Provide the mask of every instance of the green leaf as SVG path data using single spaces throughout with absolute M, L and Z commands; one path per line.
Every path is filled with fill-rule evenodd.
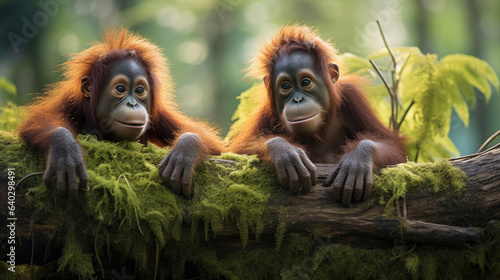
M 491 67 L 483 60 L 470 56 L 458 54 L 447 56 L 440 60 L 435 54 L 423 54 L 417 47 L 391 48 L 397 63 L 394 76 L 400 81 L 397 89 L 398 101 L 398 115 L 396 119 L 400 121 L 406 110 L 412 105 L 402 123 L 400 129 L 401 133 L 411 138 L 407 143 L 409 158 L 414 159 L 417 153 L 419 161 L 432 161 L 444 157 L 458 156 L 459 152 L 449 137 L 451 117 L 454 110 L 466 127 L 469 125 L 469 107 L 475 106 L 477 98 L 474 88 L 480 91 L 488 101 L 491 96 L 491 85 L 498 89 L 500 85 L 498 77 Z M 391 78 L 392 58 L 385 48 L 372 54 L 366 59 L 347 53 L 341 56 L 344 62 L 343 69 L 345 73 L 369 76 L 374 86 L 368 89 L 368 98 L 377 115 L 384 124 L 388 125 L 391 114 L 391 102 L 390 97 L 385 86 L 369 61 L 373 60 L 389 84 L 393 84 Z M 240 95 L 240 104 L 233 117 L 234 122 L 229 134 L 230 137 L 242 121 L 260 101 L 252 99 L 263 84 L 258 84 Z
M 487 103 L 491 96 L 491 88 L 489 82 L 491 82 L 498 92 L 499 86 L 499 81 L 498 77 L 492 68 L 484 61 L 478 58 L 471 56 L 460 54 L 455 54 L 453 55 L 449 55 L 445 57 L 441 60 L 441 64 L 445 65 L 445 67 L 457 68 L 463 71 L 465 79 L 473 86 L 479 90 L 485 97 Z
M 408 104 L 415 99 L 417 95 L 425 89 L 427 84 L 428 75 L 427 71 L 429 71 L 429 64 L 434 64 L 437 57 L 433 56 L 425 56 L 417 53 L 413 50 L 413 54 L 408 55 L 406 61 L 404 61 L 405 65 L 400 74 L 400 83 L 398 91 L 398 96 L 402 101 L 403 104 Z
M 477 97 L 471 84 L 467 81 L 465 76 L 460 69 L 456 67 L 452 67 L 448 64 L 444 64 L 440 63 L 440 67 L 443 72 L 445 76 L 452 78 L 454 83 L 456 87 L 458 87 L 461 93 L 464 97 L 468 104 L 472 107 L 476 106 L 476 101 Z
M 466 101 L 454 83 L 454 79 L 446 76 L 443 79 L 443 91 L 448 92 L 450 96 L 450 98 L 453 108 L 459 117 L 467 128 L 469 124 L 469 109 Z
M 417 142 L 421 142 L 426 138 L 437 136 L 441 137 L 448 134 L 450 125 L 451 109 L 450 98 L 448 94 L 443 91 L 443 82 L 439 73 L 435 65 L 436 59 L 436 55 L 426 55 L 426 62 L 414 68 L 411 75 L 406 75 L 404 82 L 401 82 L 400 90 L 403 95 L 407 96 L 406 101 L 413 99 L 415 103 L 406 120 L 413 120 L 416 124 L 412 126 L 405 126 L 405 128 L 412 128 L 411 131 L 403 131 L 414 137 Z

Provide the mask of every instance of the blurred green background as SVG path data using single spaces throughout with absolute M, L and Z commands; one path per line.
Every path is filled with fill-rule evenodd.
M 104 29 L 118 25 L 123 25 L 145 36 L 162 48 L 164 55 L 168 57 L 176 86 L 176 98 L 185 114 L 207 120 L 220 128 L 222 136 L 226 134 L 231 123 L 231 117 L 238 104 L 237 96 L 251 86 L 252 81 L 244 80 L 242 70 L 264 39 L 268 39 L 283 24 L 302 23 L 319 28 L 322 39 L 330 39 L 342 51 L 364 56 L 384 46 L 374 20 L 379 20 L 391 47 L 402 46 L 418 46 L 424 53 L 431 52 L 442 56 L 454 53 L 462 53 L 476 56 L 488 62 L 498 74 L 500 70 L 500 0 L 352 0 L 348 1 L 332 0 L 276 0 L 264 1 L 242 0 L 176 0 L 170 1 L 148 0 L 144 1 L 90 0 L 52 0 L 30 1 L 26 0 L 0 1 L 0 77 L 5 77 L 17 86 L 18 93 L 13 101 L 21 106 L 27 103 L 46 85 L 58 79 L 57 65 L 68 59 L 67 54 L 87 49 L 89 43 L 101 39 L 100 34 Z M 490 103 L 479 102 L 476 108 L 471 108 L 471 125 L 466 129 L 455 114 L 452 118 L 451 137 L 462 154 L 474 153 L 484 140 L 500 128 L 500 96 L 495 92 Z

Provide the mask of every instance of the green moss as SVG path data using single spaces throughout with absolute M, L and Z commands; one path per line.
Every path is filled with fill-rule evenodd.
M 441 247 L 420 245 L 415 247 L 401 246 L 385 249 L 366 249 L 354 248 L 344 244 L 337 244 L 325 239 L 314 239 L 294 234 L 285 235 L 281 248 L 277 250 L 273 248 L 263 249 L 245 250 L 226 256 L 219 256 L 213 251 L 204 251 L 200 253 L 202 272 L 208 277 L 227 279 L 347 279 L 497 279 L 500 275 L 499 237 L 500 229 L 500 223 L 495 223 L 484 230 L 482 234 L 481 243 L 470 249 L 456 249 Z
M 464 250 L 427 246 L 407 247 L 399 245 L 386 249 L 361 249 L 319 238 L 286 233 L 287 212 L 278 206 L 282 191 L 272 170 L 265 166 L 254 156 L 224 154 L 219 158 L 236 161 L 235 165 L 223 165 L 213 161 L 206 161 L 197 170 L 193 184 L 194 197 L 189 201 L 175 194 L 163 185 L 156 166 L 164 157 L 167 151 L 153 146 L 144 147 L 137 143 L 118 143 L 100 142 L 92 137 L 79 136 L 79 140 L 86 153 L 86 164 L 89 175 L 89 190 L 75 200 L 61 199 L 53 187 L 46 187 L 39 176 L 28 179 L 19 187 L 34 209 L 34 221 L 44 218 L 47 214 L 56 215 L 62 223 L 54 237 L 64 245 L 62 255 L 50 275 L 57 271 L 60 278 L 110 278 L 109 273 L 117 261 L 134 260 L 135 266 L 134 277 L 150 279 L 157 273 L 158 277 L 177 279 L 184 277 L 185 266 L 195 266 L 202 279 L 330 279 L 334 276 L 338 279 L 444 279 L 495 278 L 500 276 L 500 223 L 493 224 L 484 230 L 481 243 L 470 250 Z M 433 164 L 405 164 L 384 171 L 374 179 L 381 203 L 393 205 L 396 198 L 404 196 L 409 192 L 421 190 L 461 192 L 465 181 L 464 175 L 444 161 Z M 43 171 L 45 167 L 45 156 L 21 143 L 13 134 L 0 131 L 0 176 L 8 168 L 16 168 L 16 180 L 30 173 Z M 275 233 L 276 241 L 259 248 L 243 248 L 233 253 L 218 250 L 211 242 L 213 237 L 223 230 L 229 220 L 234 221 L 239 230 L 243 244 L 258 238 L 265 228 L 268 213 L 277 214 L 279 222 Z M 20 279 L 47 279 L 45 272 L 52 266 L 45 265 L 22 270 L 15 276 Z M 0 275 L 11 275 L 2 264 Z
M 16 105 L 12 102 L 8 102 L 5 106 L 0 106 L 0 130 L 11 131 L 15 129 L 22 121 L 27 115 L 27 111 L 24 107 L 20 107 Z M 2 79 L 0 78 L 0 84 Z
M 448 160 L 441 159 L 436 162 L 422 163 L 411 162 L 400 164 L 396 167 L 383 169 L 379 174 L 374 175 L 374 184 L 376 193 L 381 197 L 379 203 L 386 206 L 384 216 L 392 216 L 394 212 L 396 200 L 402 198 L 409 192 L 419 191 L 423 190 L 435 193 L 442 191 L 447 191 L 460 194 L 464 188 L 467 180 L 467 177 L 463 171 L 453 166 Z
M 122 256 L 135 259 L 138 272 L 145 274 L 150 273 L 150 264 L 155 262 L 150 253 L 150 246 L 158 243 L 159 248 L 168 251 L 170 246 L 177 241 L 182 244 L 185 239 L 181 229 L 184 222 L 192 223 L 191 237 L 197 236 L 198 225 L 203 224 L 205 228 L 204 234 L 206 241 L 224 228 L 224 223 L 230 219 L 236 222 L 242 240 L 245 245 L 252 234 L 257 239 L 264 229 L 267 201 L 272 188 L 277 185 L 276 177 L 255 156 L 223 155 L 222 159 L 237 160 L 237 164 L 226 166 L 213 161 L 204 163 L 197 171 L 193 183 L 194 197 L 189 201 L 175 194 L 164 186 L 158 172 L 157 165 L 165 156 L 168 151 L 154 146 L 144 147 L 138 143 L 123 142 L 119 143 L 100 142 L 94 137 L 80 135 L 78 139 L 86 153 L 86 165 L 89 178 L 89 190 L 76 201 L 61 199 L 53 188 L 42 183 L 41 177 L 30 178 L 20 187 L 27 191 L 27 200 L 35 209 L 35 221 L 50 213 L 57 213 L 63 224 L 60 230 L 65 242 L 62 258 L 59 262 L 59 271 L 78 275 L 85 279 L 95 274 L 91 256 L 98 255 L 97 264 L 105 266 L 107 252 L 119 252 Z M 45 167 L 45 156 L 24 145 L 12 134 L 0 131 L 0 145 L 3 156 L 0 160 L 0 169 L 15 168 L 17 179 L 31 173 L 43 171 Z M 181 254 L 185 249 L 178 245 L 175 249 Z
M 77 232 L 71 230 L 66 236 L 64 247 L 61 257 L 59 260 L 59 271 L 67 270 L 73 274 L 77 275 L 79 279 L 91 279 L 95 273 L 92 260 L 93 255 L 85 250 L 81 240 L 77 239 L 78 237 Z

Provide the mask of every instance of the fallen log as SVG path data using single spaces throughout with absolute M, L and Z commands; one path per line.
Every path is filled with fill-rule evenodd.
M 28 178 L 17 186 L 15 195 L 16 249 L 16 264 L 46 264 L 58 260 L 58 269 L 69 270 L 70 274 L 90 278 L 97 272 L 108 273 L 120 270 L 123 264 L 106 262 L 100 268 L 92 269 L 108 256 L 111 261 L 118 255 L 149 267 L 138 267 L 136 273 L 145 276 L 155 272 L 154 264 L 173 278 L 180 278 L 185 263 L 172 266 L 180 258 L 192 262 L 196 269 L 209 270 L 201 273 L 205 275 L 232 275 L 226 270 L 219 270 L 218 266 L 229 265 L 235 254 L 246 254 L 238 263 L 244 264 L 243 259 L 251 258 L 255 261 L 278 254 L 274 257 L 276 270 L 268 261 L 257 265 L 263 268 L 259 275 L 289 275 L 288 267 L 293 273 L 296 262 L 311 261 L 312 248 L 329 248 L 328 258 L 322 257 L 313 262 L 325 262 L 321 269 L 341 269 L 327 265 L 327 259 L 339 261 L 346 257 L 341 252 L 347 247 L 329 246 L 333 244 L 348 244 L 356 259 L 377 251 L 378 257 L 402 268 L 406 267 L 406 261 L 421 258 L 420 268 L 433 259 L 424 250 L 434 251 L 433 247 L 426 247 L 402 258 L 392 250 L 414 243 L 435 244 L 446 255 L 445 246 L 467 248 L 477 242 L 489 242 L 485 250 L 478 244 L 471 248 L 475 259 L 469 260 L 468 249 L 456 251 L 468 265 L 454 271 L 479 275 L 475 260 L 484 258 L 483 251 L 492 256 L 484 261 L 493 268 L 499 260 L 495 256 L 495 229 L 486 232 L 490 239 L 478 238 L 478 230 L 489 226 L 499 216 L 500 146 L 479 154 L 450 160 L 452 164 L 464 171 L 468 178 L 467 184 L 461 195 L 442 189 L 436 192 L 425 184 L 405 194 L 399 205 L 404 210 L 401 219 L 393 213 L 383 216 L 388 209 L 378 201 L 382 196 L 375 191 L 369 200 L 346 207 L 334 201 L 329 195 L 331 189 L 320 186 L 333 165 L 317 164 L 319 184 L 307 195 L 294 195 L 279 187 L 271 169 L 265 167 L 254 158 L 228 155 L 218 159 L 211 159 L 198 170 L 194 197 L 189 201 L 173 194 L 163 186 L 155 167 L 165 155 L 166 151 L 155 148 L 145 148 L 136 143 L 115 143 L 101 142 L 81 136 L 79 140 L 87 154 L 87 165 L 91 181 L 91 191 L 76 204 L 70 200 L 58 198 L 52 187 L 43 185 L 41 174 Z M 0 161 L 0 218 L 6 221 L 10 216 L 7 186 L 12 183 L 6 171 L 9 167 L 16 167 L 15 183 L 25 175 L 43 171 L 45 157 L 25 146 L 14 136 L 0 133 L 0 148 L 3 156 Z M 294 261 L 281 261 L 279 254 L 294 255 L 297 237 L 302 241 L 302 252 L 294 257 Z M 389 271 L 375 263 L 365 272 L 371 276 L 374 272 L 398 274 L 398 270 Z M 240 276 L 253 274 L 249 265 L 241 267 Z M 4 243 L 11 233 L 4 228 L 0 237 Z M 137 247 L 142 244 L 142 262 L 137 262 Z M 444 267 L 454 258 L 452 254 L 441 260 Z M 50 209 L 33 219 L 35 210 Z M 190 239 L 189 234 L 194 229 L 197 237 Z M 275 249 L 282 239 L 283 243 L 279 252 Z M 355 274 L 359 270 L 353 269 L 346 276 Z M 218 207 L 227 202 L 230 207 Z M 413 164 L 420 168 L 426 164 Z M 60 266 L 66 262 L 74 265 Z M 218 261 L 213 262 L 214 252 Z M 31 194 L 25 195 L 29 187 Z
M 377 197 L 373 197 L 366 201 L 346 207 L 334 201 L 329 195 L 331 188 L 325 188 L 320 186 L 333 166 L 328 164 L 317 164 L 318 174 L 318 183 L 308 195 L 293 195 L 287 192 L 277 190 L 277 194 L 272 194 L 270 202 L 277 210 L 286 212 L 286 231 L 304 234 L 312 234 L 338 242 L 342 242 L 365 248 L 394 244 L 391 240 L 403 238 L 409 241 L 457 247 L 468 247 L 476 242 L 478 231 L 472 227 L 481 228 L 500 218 L 500 156 L 500 146 L 498 145 L 485 152 L 450 160 L 453 165 L 463 170 L 469 178 L 463 196 L 451 197 L 445 192 L 429 193 L 424 187 L 422 191 L 409 193 L 406 198 L 406 219 L 382 218 L 384 206 L 378 204 Z M 19 237 L 28 239 L 34 235 L 38 243 L 47 243 L 53 235 L 58 222 L 54 216 L 50 216 L 32 225 L 30 221 L 32 210 L 27 206 L 23 197 L 18 190 L 16 196 L 17 230 Z M 228 221 L 221 232 L 216 232 L 213 243 L 220 247 L 242 247 L 238 230 L 233 221 Z M 251 240 L 248 246 L 271 246 L 274 242 L 274 236 L 280 220 L 278 213 L 268 213 L 269 221 L 259 241 Z M 0 192 L 0 214 L 4 220 L 7 216 L 7 178 L 2 178 Z M 213 159 L 222 164 L 235 164 L 230 161 Z
M 322 237 L 330 238 L 337 242 L 349 242 L 352 246 L 369 247 L 377 238 L 389 240 L 401 238 L 410 241 L 456 247 L 468 247 L 478 241 L 478 231 L 474 227 L 481 228 L 500 218 L 500 144 L 482 153 L 451 159 L 451 163 L 465 172 L 468 178 L 464 195 L 459 197 L 449 197 L 446 192 L 434 193 L 425 190 L 409 193 L 406 198 L 406 219 L 387 219 L 381 218 L 385 207 L 378 204 L 376 196 L 367 201 L 352 205 L 347 208 L 341 204 L 332 200 L 329 195 L 331 188 L 325 188 L 320 186 L 334 165 L 328 164 L 316 164 L 318 172 L 318 183 L 309 194 L 303 195 L 286 194 L 281 203 L 287 210 L 288 219 L 290 223 L 287 227 L 287 232 L 313 233 Z M 217 235 L 226 237 L 238 235 L 236 231 L 227 230 Z

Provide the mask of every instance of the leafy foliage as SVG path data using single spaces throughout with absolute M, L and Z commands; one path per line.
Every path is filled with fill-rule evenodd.
M 240 94 L 237 98 L 240 102 L 231 119 L 234 123 L 232 124 L 228 133 L 225 139 L 229 139 L 233 137 L 243 124 L 248 116 L 249 116 L 254 108 L 258 105 L 259 101 L 255 97 L 260 90 L 264 90 L 263 82 L 259 83 L 255 83 L 251 88 Z
M 17 93 L 17 89 L 15 85 L 10 81 L 4 77 L 0 77 L 0 106 L 6 105 L 9 101 L 13 101 L 14 96 L 15 97 Z
M 453 109 L 466 127 L 469 123 L 469 108 L 476 106 L 477 99 L 476 90 L 481 93 L 487 103 L 492 95 L 491 83 L 498 91 L 499 85 L 499 80 L 493 69 L 484 61 L 471 56 L 459 54 L 449 55 L 439 60 L 435 54 L 422 54 L 417 47 L 406 47 L 392 49 L 397 61 L 396 78 L 399 82 L 397 90 L 399 113 L 396 118 L 400 126 L 401 133 L 409 138 L 408 144 L 409 160 L 434 161 L 439 158 L 446 158 L 459 155 L 459 152 L 449 137 L 451 117 Z M 341 75 L 352 74 L 367 77 L 372 86 L 367 89 L 369 99 L 379 118 L 388 126 L 391 115 L 391 103 L 387 88 L 383 85 L 369 60 L 374 60 L 381 70 L 386 80 L 390 74 L 392 61 L 387 50 L 380 50 L 365 58 L 348 53 L 341 55 L 344 65 Z M 240 103 L 232 118 L 235 122 L 231 127 L 227 137 L 231 138 L 258 103 L 253 97 L 256 91 L 261 90 L 262 82 L 253 86 L 238 97 Z
M 26 115 L 26 110 L 23 109 L 14 104 L 14 100 L 17 95 L 17 88 L 12 82 L 5 78 L 1 77 L 0 80 L 0 130 L 11 131 L 15 129 L 19 123 L 23 120 Z
M 449 55 L 439 60 L 435 54 L 423 54 L 418 48 L 412 47 L 406 48 L 393 48 L 393 52 L 397 62 L 394 79 L 398 80 L 396 92 L 399 101 L 398 108 L 400 113 L 396 117 L 402 133 L 410 138 L 408 145 L 409 156 L 410 160 L 426 161 L 433 161 L 438 158 L 454 156 L 460 154 L 449 137 L 451 115 L 454 110 L 466 127 L 469 123 L 469 108 L 475 106 L 478 98 L 476 91 L 482 94 L 487 103 L 492 93 L 490 82 L 498 91 L 499 80 L 492 68 L 484 61 L 471 56 L 459 54 Z M 367 60 L 351 54 L 343 54 L 344 64 L 348 65 L 347 72 L 367 76 L 375 83 L 380 80 L 368 60 L 373 60 L 378 65 L 382 65 L 381 69 L 386 80 L 390 72 L 392 63 L 388 50 L 381 50 L 370 55 Z M 379 84 L 367 90 L 373 106 L 383 121 L 388 125 L 391 115 L 389 95 L 383 84 Z

